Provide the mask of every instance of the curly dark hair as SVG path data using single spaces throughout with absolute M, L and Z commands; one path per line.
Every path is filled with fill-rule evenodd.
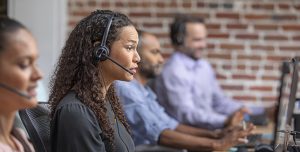
M 109 147 L 105 149 L 113 149 L 114 147 L 113 142 L 114 138 L 113 134 L 114 132 L 112 127 L 106 114 L 107 110 L 105 106 L 105 101 L 109 101 L 116 116 L 119 119 L 129 132 L 129 126 L 126 121 L 122 107 L 116 94 L 113 83 L 108 89 L 106 95 L 100 90 L 104 88 L 103 78 L 101 71 L 95 62 L 95 43 L 101 42 L 109 18 L 114 16 L 108 35 L 106 43 L 107 48 L 111 48 L 112 43 L 118 39 L 122 27 L 130 26 L 134 26 L 133 24 L 126 15 L 120 13 L 107 10 L 97 10 L 79 22 L 71 33 L 63 49 L 56 68 L 50 82 L 50 95 L 49 100 L 51 111 L 50 117 L 53 118 L 56 107 L 63 98 L 70 90 L 74 90 L 81 102 L 89 107 L 95 114 L 100 124 L 103 131 L 104 138 L 107 138 L 109 142 Z

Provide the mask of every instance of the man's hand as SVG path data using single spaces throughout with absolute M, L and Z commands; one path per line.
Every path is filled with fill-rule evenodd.
M 248 108 L 242 107 L 244 108 L 241 108 L 235 112 L 229 117 L 225 123 L 225 125 L 226 127 L 239 125 L 243 119 L 244 118 L 244 114 L 251 114 L 250 110 Z
M 219 140 L 218 141 L 217 143 L 214 143 L 213 148 L 215 150 L 228 150 L 229 148 L 234 146 L 238 144 L 245 144 L 246 141 L 244 140 L 246 136 L 248 136 L 255 128 L 256 127 L 252 124 L 248 124 L 246 130 L 242 129 L 244 128 L 240 126 L 232 127 L 231 130 L 227 130 L 230 131 L 223 135 L 225 136 Z

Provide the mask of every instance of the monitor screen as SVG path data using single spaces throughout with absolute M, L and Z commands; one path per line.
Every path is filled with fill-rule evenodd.
M 298 61 L 294 59 L 293 60 L 289 65 L 290 72 L 283 78 L 284 86 L 283 84 L 281 92 L 282 90 L 281 98 L 278 104 L 277 123 L 275 127 L 276 128 L 274 148 L 278 149 L 279 147 L 278 146 L 282 147 L 282 146 L 286 144 L 284 142 L 288 140 L 284 139 L 288 137 L 286 131 L 291 131 L 290 124 L 291 126 L 291 117 L 294 109 L 294 105 L 296 97 L 297 88 L 298 80 Z

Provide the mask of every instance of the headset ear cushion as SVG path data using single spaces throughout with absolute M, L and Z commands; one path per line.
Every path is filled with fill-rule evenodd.
M 109 49 L 105 46 L 101 46 L 97 48 L 95 52 L 95 56 L 97 61 L 104 61 L 108 58 L 106 57 L 109 56 Z

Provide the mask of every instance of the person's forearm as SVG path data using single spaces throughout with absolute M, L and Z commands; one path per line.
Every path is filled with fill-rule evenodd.
M 205 150 L 215 150 L 219 148 L 218 146 L 219 141 L 214 139 L 202 137 L 198 137 L 187 134 L 182 133 L 177 131 L 168 130 L 164 130 L 160 135 L 159 139 L 158 144 L 170 147 L 175 148 L 185 149 L 194 151 Z
M 220 136 L 215 132 L 210 130 L 199 128 L 194 127 L 181 124 L 179 124 L 175 129 L 176 131 L 187 134 L 195 136 L 204 137 L 214 138 L 218 138 Z

